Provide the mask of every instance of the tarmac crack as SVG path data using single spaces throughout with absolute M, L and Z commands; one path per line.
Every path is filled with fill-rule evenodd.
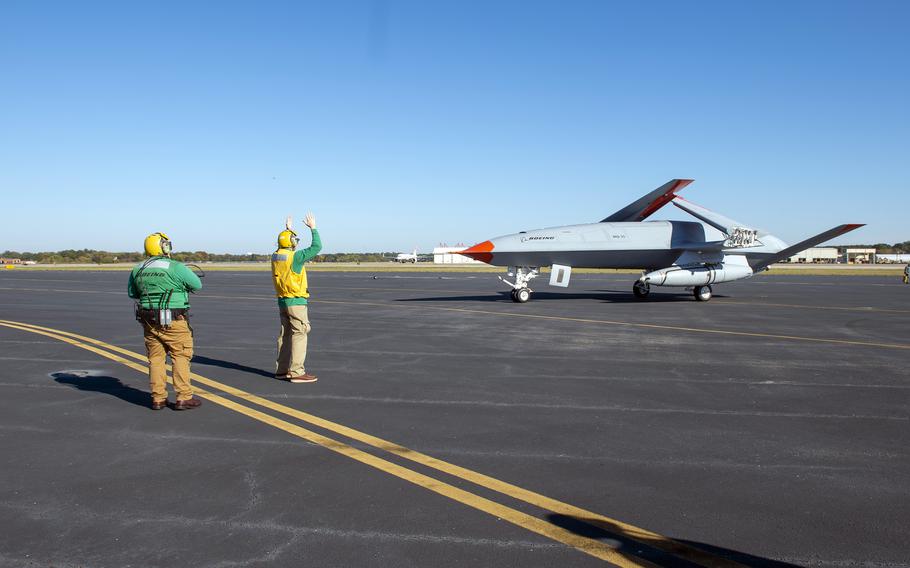
M 385 542 L 407 542 L 448 545 L 461 545 L 506 548 L 539 549 L 562 549 L 566 545 L 555 543 L 546 543 L 518 540 L 509 540 L 482 538 L 460 537 L 448 535 L 436 535 L 424 533 L 402 533 L 340 529 L 323 527 L 310 527 L 278 523 L 274 521 L 246 521 L 192 518 L 179 516 L 163 515 L 164 516 L 129 519 L 124 522 L 126 526 L 158 523 L 179 524 L 188 526 L 207 527 L 216 527 L 234 530 L 260 531 L 264 530 L 299 535 L 348 540 L 367 540 Z

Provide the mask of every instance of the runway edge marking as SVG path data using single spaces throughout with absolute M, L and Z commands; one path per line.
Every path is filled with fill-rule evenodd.
M 709 568 L 744 568 L 741 564 L 685 544 L 651 531 L 574 506 L 465 468 L 440 460 L 405 447 L 255 395 L 192 372 L 192 379 L 247 401 L 296 418 L 415 462 L 552 512 L 574 517 L 581 522 L 616 533 L 643 544 Z M 0 325 L 51 337 L 90 351 L 147 374 L 147 368 L 82 342 L 88 342 L 139 360 L 146 360 L 143 355 L 86 336 L 27 323 L 0 320 Z M 301 435 L 282 426 L 287 425 L 357 452 L 365 453 L 340 442 L 235 403 L 218 395 L 197 389 L 200 396 L 288 432 L 336 451 L 336 448 Z M 372 458 L 485 501 L 486 499 L 368 454 Z M 577 538 L 603 545 L 598 541 L 575 535 L 537 518 L 496 503 L 490 502 Z M 529 527 L 524 528 L 577 548 L 594 556 L 616 563 L 615 559 L 598 556 L 585 548 L 554 537 Z M 387 472 L 458 501 L 465 502 L 427 486 L 387 470 Z M 233 407 L 245 409 L 269 419 L 265 420 Z M 352 456 L 347 456 L 385 471 L 383 468 Z M 638 558 L 643 564 L 618 564 L 634 566 L 653 565 Z M 619 554 L 613 548 L 605 547 L 613 554 Z M 488 513 L 485 509 L 464 503 Z M 508 518 L 514 524 L 525 526 Z

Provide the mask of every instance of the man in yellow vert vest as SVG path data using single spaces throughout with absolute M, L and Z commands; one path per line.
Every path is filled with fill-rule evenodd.
M 288 217 L 285 230 L 278 235 L 278 248 L 273 254 L 271 260 L 273 282 L 277 297 L 281 323 L 281 330 L 278 339 L 278 352 L 275 377 L 295 383 L 308 383 L 317 381 L 316 376 L 305 371 L 304 365 L 307 347 L 307 336 L 311 329 L 308 317 L 308 302 L 309 294 L 305 264 L 320 252 L 322 245 L 313 214 L 308 212 L 303 223 L 311 230 L 311 246 L 302 250 L 297 250 L 298 239 L 296 234 L 292 229 L 292 218 Z

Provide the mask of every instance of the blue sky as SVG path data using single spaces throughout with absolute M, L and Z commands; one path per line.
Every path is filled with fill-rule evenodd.
M 675 176 L 696 179 L 683 194 L 692 201 L 794 241 L 846 221 L 870 224 L 839 242 L 892 242 L 910 239 L 910 115 L 910 35 L 906 32 L 910 3 L 900 1 L 572 2 L 403 1 L 271 2 L 54 2 L 5 0 L 0 6 L 0 180 L 5 213 L 0 229 L 0 250 L 140 249 L 143 236 L 158 229 L 169 233 L 178 249 L 225 252 L 270 251 L 286 215 L 315 211 L 327 251 L 428 250 L 442 241 L 471 243 L 518 230 L 598 220 Z M 686 218 L 682 212 L 669 207 L 659 217 Z

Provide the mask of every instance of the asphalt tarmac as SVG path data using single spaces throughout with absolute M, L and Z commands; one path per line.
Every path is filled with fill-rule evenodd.
M 679 289 L 656 289 L 644 303 L 631 295 L 631 275 L 575 275 L 568 291 L 537 284 L 532 302 L 514 305 L 491 274 L 310 273 L 312 334 L 306 368 L 321 378 L 314 384 L 292 384 L 272 378 L 278 317 L 267 272 L 210 272 L 192 303 L 197 352 L 193 367 L 205 404 L 192 412 L 150 411 L 143 359 L 141 328 L 133 319 L 124 272 L 33 272 L 21 270 L 0 272 L 0 566 L 183 566 L 206 567 L 253 566 L 593 566 L 597 565 L 909 567 L 910 561 L 910 289 L 895 277 L 767 276 L 715 287 L 715 299 L 703 304 Z

